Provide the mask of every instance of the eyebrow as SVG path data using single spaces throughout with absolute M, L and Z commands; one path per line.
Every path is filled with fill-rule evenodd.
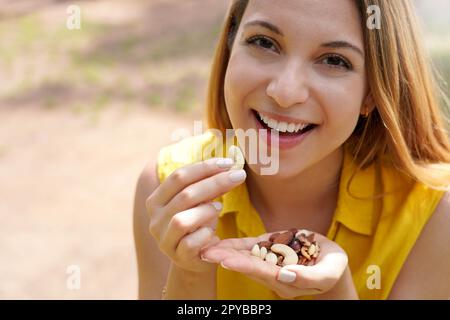
M 364 54 L 362 50 L 358 47 L 357 46 L 350 43 L 349 42 L 340 40 L 341 41 L 335 41 L 324 43 L 320 46 L 322 47 L 331 48 L 343 48 L 350 49 L 356 52 L 362 56 L 363 58 Z M 249 22 L 244 25 L 244 28 L 247 28 L 251 26 L 259 26 L 271 31 L 272 32 L 281 36 L 285 36 L 284 35 L 280 29 L 276 26 L 269 22 L 261 20 L 254 20 Z
M 245 28 L 252 26 L 260 26 L 273 32 L 281 36 L 285 36 L 284 35 L 280 30 L 280 29 L 271 23 L 266 21 L 260 20 L 254 20 L 245 24 L 244 27 Z
M 364 56 L 364 54 L 362 50 L 358 47 L 348 42 L 344 41 L 331 41 L 333 42 L 328 42 L 321 45 L 321 47 L 334 48 L 345 48 L 350 49 L 356 52 L 362 56 L 363 58 Z

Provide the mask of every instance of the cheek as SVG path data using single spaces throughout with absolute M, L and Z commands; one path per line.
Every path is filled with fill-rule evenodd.
M 232 111 L 237 105 L 236 101 L 239 101 L 239 96 L 241 96 L 239 89 L 242 78 L 239 77 L 239 72 L 232 64 L 230 60 L 225 76 L 224 83 L 224 96 L 228 113 L 234 112 Z
M 333 83 L 329 82 L 326 86 L 321 86 L 320 92 L 316 95 L 320 97 L 320 103 L 323 107 L 324 119 L 327 128 L 335 132 L 336 136 L 348 138 L 351 134 L 356 126 L 358 120 L 363 99 L 364 88 L 362 84 L 362 80 L 355 76 L 355 79 L 351 81 L 338 80 L 334 79 Z
M 237 57 L 233 56 L 230 59 L 225 76 L 224 83 L 224 97 L 228 114 L 233 128 L 241 128 L 245 126 L 244 112 L 242 112 L 245 106 L 245 98 L 250 89 L 248 88 L 249 84 L 248 78 L 246 78 L 243 68 L 241 68 L 242 64 Z
M 242 77 L 240 76 L 238 68 L 234 68 L 233 64 L 229 64 L 225 77 L 224 82 L 224 95 L 227 113 L 228 113 L 232 126 L 235 128 L 240 126 L 240 122 L 238 117 L 241 112 L 239 112 L 242 107 L 242 100 L 243 92 L 241 92 L 241 87 L 244 81 L 242 81 Z
M 256 88 L 258 88 L 264 80 L 264 75 L 256 65 L 252 59 L 236 50 L 231 57 L 229 62 L 224 81 L 224 93 L 225 99 L 229 113 L 246 106 L 247 98 L 251 92 L 254 92 Z

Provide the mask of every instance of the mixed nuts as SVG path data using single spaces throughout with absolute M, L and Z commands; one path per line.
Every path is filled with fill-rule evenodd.
M 282 266 L 298 264 L 301 265 L 314 265 L 320 252 L 320 248 L 315 238 L 315 234 L 313 233 L 306 235 L 304 231 L 299 231 L 295 228 L 294 228 L 282 233 L 275 233 L 271 235 L 268 241 L 262 241 L 254 245 L 251 250 L 251 254 L 264 260 L 274 265 Z

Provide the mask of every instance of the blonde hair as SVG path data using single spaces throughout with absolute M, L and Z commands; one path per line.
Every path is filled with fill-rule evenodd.
M 438 84 L 436 72 L 423 46 L 418 20 L 412 5 L 409 0 L 355 0 L 360 15 L 364 38 L 366 57 L 366 67 L 369 87 L 375 107 L 367 118 L 360 118 L 354 131 L 345 144 L 352 154 L 359 169 L 363 169 L 371 164 L 378 158 L 388 158 L 397 169 L 415 180 L 435 189 L 450 190 L 450 144 L 446 126 L 448 122 L 440 108 L 440 97 L 444 106 L 448 107 L 448 100 Z M 227 14 L 214 55 L 208 90 L 206 120 L 208 127 L 218 129 L 225 133 L 226 128 L 232 128 L 226 108 L 223 89 L 225 75 L 234 39 L 249 0 L 233 0 Z M 382 12 L 381 28 L 370 30 L 365 23 L 366 11 L 369 5 L 377 5 Z

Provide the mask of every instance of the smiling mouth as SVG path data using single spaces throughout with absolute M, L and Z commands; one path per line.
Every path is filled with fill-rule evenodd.
M 280 136 L 299 136 L 313 129 L 318 126 L 315 124 L 298 124 L 282 122 L 271 119 L 260 114 L 256 110 L 252 109 L 252 113 L 256 119 L 264 129 L 271 130 L 276 130 Z

